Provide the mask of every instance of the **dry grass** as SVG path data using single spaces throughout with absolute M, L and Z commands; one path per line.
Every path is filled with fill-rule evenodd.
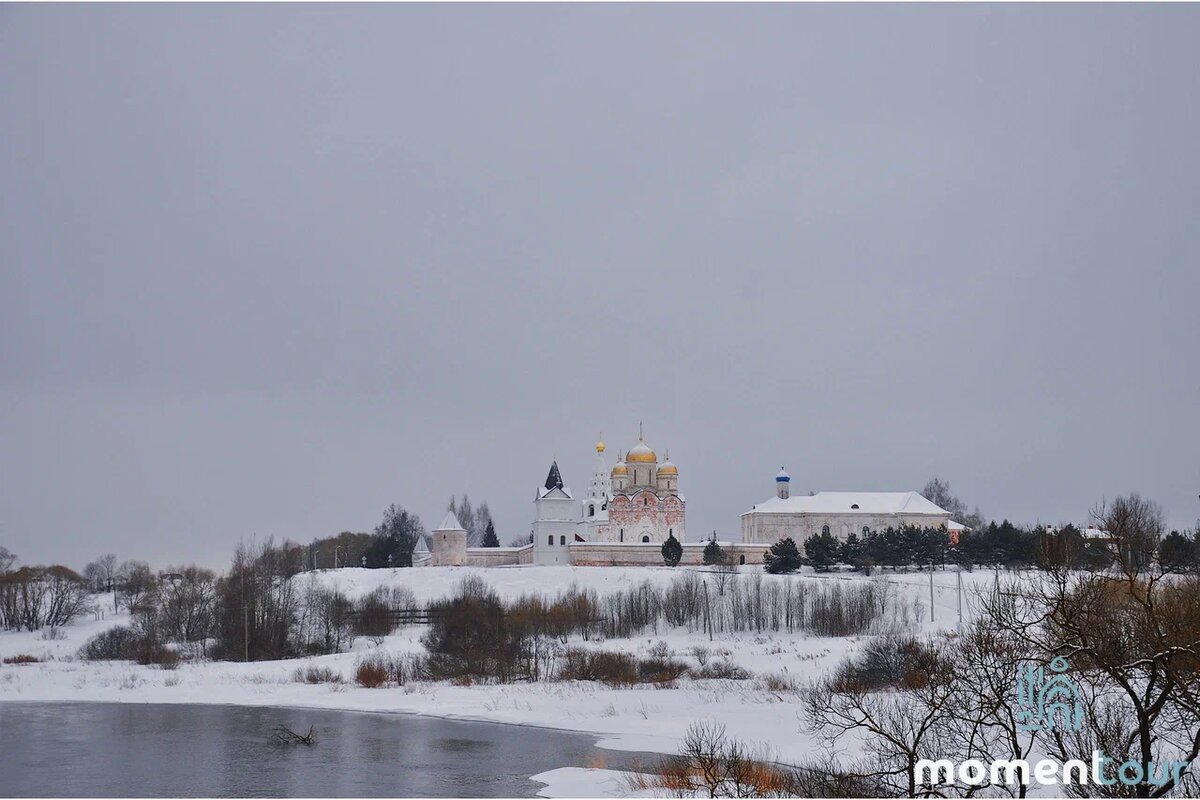
M 43 660 L 28 654 L 19 654 L 13 656 L 4 658 L 3 663 L 7 665 L 19 665 L 37 663 L 39 663 Z

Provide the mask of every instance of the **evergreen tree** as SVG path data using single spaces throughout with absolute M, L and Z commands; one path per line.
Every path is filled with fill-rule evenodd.
M 715 540 L 710 540 L 703 552 L 703 564 L 707 566 L 722 565 L 728 563 L 728 555 Z
M 412 552 L 418 537 L 424 535 L 424 529 L 418 517 L 393 504 L 384 513 L 383 521 L 376 528 L 371 542 L 364 553 L 367 568 L 406 567 L 412 566 Z
M 840 545 L 840 562 L 851 565 L 856 571 L 864 566 L 864 557 L 866 550 L 866 542 L 859 539 L 857 534 L 851 531 L 844 542 Z
M 671 533 L 666 541 L 662 545 L 661 551 L 664 562 L 667 566 L 674 567 L 678 565 L 682 557 L 682 546 L 678 540 Z
M 794 572 L 802 566 L 803 560 L 795 543 L 790 537 L 778 541 L 770 547 L 769 551 L 764 556 L 764 570 L 772 574 L 782 574 Z
M 810 564 L 819 572 L 827 572 L 832 565 L 837 562 L 840 549 L 837 539 L 828 531 L 824 531 L 820 534 L 814 534 L 807 539 L 804 544 L 805 553 Z
M 1178 531 L 1173 531 L 1162 539 L 1159 549 L 1159 561 L 1163 571 L 1180 572 L 1186 572 L 1195 571 L 1200 563 L 1200 548 L 1194 540 L 1185 534 Z
M 482 541 L 482 547 L 499 547 L 499 540 L 496 533 L 493 521 L 488 518 L 486 529 Z M 485 506 L 481 508 L 487 508 Z

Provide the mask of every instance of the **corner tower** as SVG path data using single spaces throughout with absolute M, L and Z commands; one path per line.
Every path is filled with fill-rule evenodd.
M 579 503 L 573 497 L 569 489 L 565 487 L 556 461 L 551 466 L 545 482 L 535 491 L 535 517 L 532 524 L 533 542 L 533 560 L 535 564 L 570 564 L 569 544 L 574 541 L 575 527 L 579 513 Z

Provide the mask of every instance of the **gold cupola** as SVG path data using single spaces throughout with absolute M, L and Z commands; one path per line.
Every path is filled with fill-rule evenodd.
M 645 444 L 643 440 L 639 439 L 639 443 L 627 453 L 625 460 L 631 463 L 657 463 L 657 457 L 655 452 Z

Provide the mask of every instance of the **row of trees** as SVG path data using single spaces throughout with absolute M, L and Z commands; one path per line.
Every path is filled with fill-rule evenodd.
M 1058 529 L 1043 527 L 1023 528 L 1006 521 L 989 523 L 978 531 L 963 531 L 954 544 L 944 528 L 904 527 L 873 531 L 861 538 L 853 532 L 843 541 L 826 532 L 805 539 L 802 556 L 790 538 L 774 545 L 765 560 L 768 572 L 791 572 L 806 563 L 818 571 L 827 571 L 836 563 L 869 572 L 874 568 L 943 567 L 948 563 L 967 569 L 984 566 L 1013 569 L 1040 568 L 1063 568 L 1096 571 L 1112 568 L 1119 556 L 1143 568 L 1155 562 L 1172 572 L 1200 572 L 1200 545 L 1195 534 L 1177 531 L 1164 535 L 1163 513 L 1158 505 L 1135 494 L 1119 499 L 1095 515 L 1097 526 L 1086 533 L 1069 524 Z M 1109 526 L 1122 530 L 1136 529 L 1150 532 L 1136 538 L 1118 536 Z M 1115 551 L 1119 540 L 1125 553 Z
M 384 511 L 382 522 L 370 533 L 343 532 L 334 537 L 314 540 L 303 553 L 304 569 L 316 569 L 346 566 L 362 566 L 370 569 L 412 566 L 412 552 L 420 539 L 427 535 L 420 518 L 396 504 Z M 499 547 L 499 541 L 491 515 L 486 502 L 475 508 L 465 493 L 461 498 L 451 497 L 447 509 L 454 512 L 467 533 L 468 546 Z

